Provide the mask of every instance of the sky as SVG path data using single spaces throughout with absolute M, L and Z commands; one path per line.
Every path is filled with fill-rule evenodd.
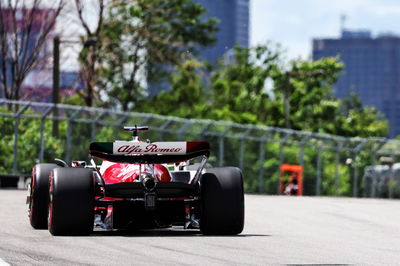
M 313 38 L 338 38 L 340 35 L 341 15 L 346 15 L 345 28 L 350 30 L 365 29 L 371 30 L 373 37 L 380 33 L 394 33 L 400 35 L 400 0 L 250 0 L 250 43 L 252 46 L 265 43 L 269 41 L 273 43 L 279 43 L 286 51 L 286 59 L 294 59 L 299 57 L 306 59 L 311 58 L 311 42 Z M 71 53 L 70 48 L 64 45 L 63 50 L 67 57 L 71 59 Z M 68 63 L 68 66 L 77 65 Z
M 307 59 L 311 57 L 311 52 L 312 46 L 310 41 L 314 38 L 338 38 L 340 35 L 341 23 L 341 16 L 345 15 L 346 19 L 344 24 L 346 29 L 355 30 L 363 29 L 370 30 L 374 37 L 381 33 L 391 33 L 400 35 L 400 0 L 333 0 L 329 1 L 325 0 L 250 0 L 251 4 L 250 11 L 250 44 L 253 45 L 266 43 L 268 41 L 275 43 L 279 43 L 286 51 L 286 55 L 288 59 L 300 58 Z

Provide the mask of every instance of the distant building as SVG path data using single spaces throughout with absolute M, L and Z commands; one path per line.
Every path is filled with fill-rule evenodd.
M 1 66 L 5 61 L 6 70 L 5 75 L 8 86 L 10 86 L 13 81 L 11 72 L 12 66 L 11 54 L 15 56 L 15 45 L 13 41 L 15 36 L 18 36 L 17 44 L 21 50 L 19 61 L 26 61 L 35 53 L 34 48 L 41 38 L 43 29 L 48 21 L 50 17 L 54 16 L 55 10 L 43 8 L 39 8 L 34 11 L 30 9 L 19 8 L 15 10 L 8 8 L 3 8 L 0 10 L 1 14 L 0 24 L 2 22 L 1 30 L 4 30 L 5 36 L 9 43 L 8 48 L 5 52 L 5 58 L 0 53 L 0 60 Z M 49 55 L 51 52 L 51 42 L 45 41 L 40 52 L 38 53 L 36 63 L 34 67 L 36 69 L 46 69 L 50 64 Z M 0 83 L 0 98 L 5 96 L 3 85 L 3 82 Z M 1 71 L 0 76 L 0 80 L 3 80 L 3 72 Z M 50 39 L 52 35 L 52 29 L 47 37 Z M 20 95 L 24 92 L 21 90 Z
M 55 14 L 56 10 L 48 8 L 26 9 L 20 8 L 15 11 L 8 8 L 4 8 L 0 10 L 2 16 L 0 22 L 4 24 L 0 28 L 6 32 L 6 36 L 11 44 L 14 45 L 12 41 L 16 32 L 19 38 L 18 43 L 22 48 L 23 46 L 20 58 L 28 58 L 36 52 L 34 49 L 42 37 L 45 26 Z M 36 62 L 34 66 L 24 79 L 20 93 L 20 100 L 52 102 L 52 61 L 53 39 L 55 35 L 53 26 L 47 36 L 38 54 Z M 66 96 L 74 94 L 78 90 L 84 88 L 77 72 L 71 72 L 61 71 L 60 76 L 60 90 L 61 94 Z M 6 79 L 9 86 L 12 81 L 11 75 L 12 63 L 9 55 L 13 50 L 14 46 L 9 46 L 10 52 L 3 59 L 0 52 L 0 66 L 4 60 L 6 63 Z M 5 94 L 2 82 L 0 82 L 0 98 L 4 98 Z M 0 72 L 0 80 L 3 79 L 1 71 Z
M 217 35 L 217 41 L 214 46 L 203 49 L 200 53 L 200 58 L 205 59 L 214 64 L 217 60 L 237 44 L 243 47 L 249 47 L 249 8 L 250 0 L 193 0 L 202 5 L 208 12 L 205 17 L 216 17 L 221 22 L 216 26 L 220 29 Z
M 52 102 L 53 82 L 53 73 L 51 68 L 46 70 L 34 70 L 30 72 L 24 81 L 22 93 L 21 100 L 27 101 L 44 102 Z M 84 85 L 81 78 L 79 72 L 73 71 L 60 71 L 60 95 L 67 97 L 74 95 L 78 91 L 84 89 Z
M 250 0 L 192 0 L 195 2 L 203 6 L 207 11 L 205 18 L 215 17 L 220 21 L 217 26 L 219 30 L 216 37 L 217 39 L 215 44 L 206 48 L 200 49 L 199 56 L 200 60 L 206 60 L 213 64 L 216 64 L 217 60 L 224 55 L 228 56 L 227 60 L 232 62 L 232 48 L 237 44 L 243 47 L 249 47 L 249 8 Z M 169 84 L 165 82 L 161 84 L 148 84 L 149 97 L 156 95 L 161 91 L 169 90 Z
M 343 30 L 341 38 L 313 39 L 313 59 L 316 60 L 324 57 L 335 56 L 339 55 L 345 66 L 344 73 L 336 85 L 334 95 L 340 99 L 351 93 L 355 93 L 359 95 L 361 102 L 365 105 L 375 107 L 384 114 L 389 121 L 390 125 L 390 137 L 394 137 L 400 134 L 400 36 L 397 36 L 389 34 L 373 37 L 369 31 L 353 31 Z

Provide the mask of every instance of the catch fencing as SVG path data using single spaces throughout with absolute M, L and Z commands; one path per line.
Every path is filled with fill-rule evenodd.
M 247 125 L 218 121 L 179 118 L 146 113 L 122 112 L 117 110 L 85 107 L 60 104 L 14 101 L 0 99 L 0 117 L 3 128 L 1 134 L 4 149 L 10 148 L 11 154 L 1 154 L 5 159 L 0 160 L 0 174 L 11 174 L 16 175 L 29 174 L 29 168 L 36 163 L 52 161 L 54 155 L 68 162 L 72 160 L 87 160 L 89 143 L 93 141 L 112 141 L 116 139 L 128 139 L 130 136 L 121 130 L 124 125 L 148 125 L 151 131 L 143 134 L 143 138 L 149 138 L 153 141 L 198 140 L 210 141 L 212 150 L 210 161 L 211 165 L 216 166 L 230 165 L 239 167 L 243 170 L 245 178 L 245 188 L 247 192 L 277 194 L 279 187 L 279 167 L 284 163 L 303 165 L 304 171 L 304 195 L 367 196 L 363 176 L 364 168 L 368 165 L 377 165 L 381 156 L 389 156 L 395 159 L 399 154 L 400 141 L 386 138 L 348 138 L 332 135 L 256 125 Z

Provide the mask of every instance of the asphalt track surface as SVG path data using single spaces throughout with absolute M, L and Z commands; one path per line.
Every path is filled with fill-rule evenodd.
M 241 235 L 230 237 L 202 236 L 196 231 L 186 231 L 176 228 L 166 230 L 129 233 L 118 231 L 98 231 L 87 237 L 52 237 L 47 230 L 33 230 L 29 225 L 25 201 L 27 192 L 22 190 L 0 190 L 0 265 L 77 265 L 311 265 L 400 265 L 400 200 L 296 197 L 287 197 L 246 195 L 246 220 L 245 229 Z

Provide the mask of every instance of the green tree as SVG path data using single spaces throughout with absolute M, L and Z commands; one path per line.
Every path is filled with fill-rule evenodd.
M 279 104 L 283 117 L 288 110 L 289 125 L 293 129 L 328 133 L 332 133 L 336 129 L 333 125 L 337 114 L 338 102 L 331 95 L 331 87 L 337 80 L 343 65 L 334 58 L 326 58 L 314 61 L 291 61 L 290 70 L 286 71 L 279 69 L 274 77 L 275 85 L 274 91 L 276 100 Z M 283 119 L 276 119 L 277 124 L 274 126 L 281 127 L 285 127 L 286 123 Z M 284 111 L 285 101 L 285 97 L 288 97 L 290 109 Z
M 375 108 L 363 107 L 356 95 L 340 100 L 332 97 L 332 87 L 340 76 L 343 66 L 336 58 L 329 58 L 313 61 L 293 61 L 287 68 L 281 59 L 281 53 L 266 46 L 247 49 L 236 47 L 232 61 L 228 62 L 226 58 L 222 59 L 213 72 L 210 79 L 199 78 L 199 69 L 203 69 L 201 64 L 194 60 L 186 62 L 178 67 L 170 79 L 173 89 L 162 93 L 150 101 L 146 110 L 154 113 L 169 114 L 190 118 L 203 118 L 281 127 L 285 126 L 285 114 L 284 101 L 286 85 L 290 90 L 290 123 L 293 129 L 353 137 L 385 136 L 388 132 L 387 123 Z M 247 191 L 258 191 L 259 185 L 257 177 L 262 166 L 266 177 L 262 186 L 267 193 L 276 193 L 279 180 L 280 151 L 279 134 L 269 136 L 274 140 L 264 144 L 267 156 L 266 161 L 260 161 L 257 152 L 261 143 L 257 142 L 247 142 L 245 153 L 245 187 Z M 335 163 L 336 151 L 322 150 L 323 177 L 321 188 L 323 195 L 351 195 L 352 191 L 351 169 L 342 165 L 337 169 Z M 318 155 L 318 144 L 314 142 L 314 146 L 305 147 L 304 163 L 305 167 L 304 192 L 307 196 L 316 192 L 316 163 Z M 238 141 L 234 139 L 225 139 L 225 161 L 234 164 L 238 160 L 237 151 Z M 287 163 L 300 164 L 299 147 L 291 146 L 285 148 L 283 161 Z M 362 154 L 357 159 L 357 166 L 360 170 L 372 160 L 368 154 Z M 218 140 L 214 138 L 207 138 L 213 146 L 218 145 Z M 340 152 L 340 159 L 350 155 L 345 152 Z M 265 90 L 269 81 L 270 91 Z M 214 164 L 219 161 L 213 156 Z M 336 179 L 336 170 L 340 175 Z
M 40 122 L 34 119 L 27 118 L 19 120 L 18 130 L 19 134 L 18 141 L 18 168 L 16 172 L 26 174 L 30 173 L 33 166 L 38 162 L 40 147 Z M 13 154 L 14 152 L 14 131 L 15 119 L 11 117 L 0 116 L 0 126 L 2 129 L 0 133 L 0 173 L 12 173 L 14 160 Z M 64 141 L 56 138 L 52 136 L 52 121 L 46 121 L 44 125 L 44 139 L 46 140 L 44 143 L 44 155 L 43 153 L 44 162 L 52 162 L 56 158 L 63 158 L 64 146 Z M 65 136 L 66 130 L 65 123 L 60 123 L 60 135 Z M 0 111 L 6 114 L 5 108 L 1 107 Z M 25 114 L 29 114 L 27 111 Z
M 270 98 L 268 93 L 265 89 L 265 83 L 267 79 L 272 77 L 277 68 L 280 61 L 280 52 L 272 50 L 268 46 L 263 45 L 252 48 L 235 47 L 233 57 L 230 63 L 227 58 L 223 58 L 219 61 L 218 68 L 213 72 L 210 85 L 211 89 L 211 105 L 208 119 L 225 120 L 241 123 L 261 124 L 267 124 L 272 116 L 270 111 L 273 103 Z
M 353 95 L 342 100 L 337 99 L 332 96 L 332 87 L 337 81 L 343 69 L 343 64 L 339 62 L 337 58 L 331 57 L 313 61 L 292 61 L 290 71 L 283 72 L 282 70 L 278 71 L 274 78 L 275 82 L 275 91 L 276 101 L 280 102 L 280 106 L 284 106 L 285 93 L 289 92 L 290 111 L 289 116 L 291 128 L 293 129 L 332 134 L 348 137 L 355 137 L 386 136 L 388 132 L 388 125 L 381 114 L 375 108 L 369 107 L 363 107 L 357 96 Z M 275 119 L 277 128 L 286 126 L 281 119 Z
M 100 86 L 105 88 L 108 106 L 117 106 L 124 110 L 135 108 L 137 103 L 142 100 L 146 94 L 145 83 L 158 84 L 164 81 L 171 69 L 195 53 L 198 47 L 212 44 L 215 40 L 216 25 L 217 21 L 212 18 L 204 19 L 205 9 L 190 0 L 143 0 L 131 1 L 122 0 L 114 1 L 109 10 L 109 15 L 104 21 L 102 38 L 103 44 L 100 59 Z
M 216 68 L 211 74 L 211 79 L 204 78 L 205 65 L 192 58 L 178 66 L 170 78 L 170 83 L 172 90 L 163 92 L 146 102 L 141 110 L 147 112 L 191 118 L 201 118 L 230 121 L 247 124 L 258 124 L 279 127 L 285 127 L 285 96 L 289 97 L 290 108 L 289 118 L 292 129 L 324 133 L 349 137 L 385 136 L 388 131 L 388 126 L 382 115 L 374 108 L 364 107 L 356 96 L 339 100 L 332 96 L 332 87 L 337 81 L 344 66 L 335 58 L 326 58 L 314 61 L 292 61 L 288 72 L 284 70 L 280 50 L 263 45 L 252 48 L 235 47 L 232 59 L 222 58 Z M 265 88 L 269 80 L 271 87 L 269 93 Z
M 338 123 L 341 123 L 336 133 L 337 135 L 346 136 L 371 137 L 386 137 L 389 131 L 389 126 L 388 122 L 380 112 L 374 107 L 367 106 L 363 106 L 360 100 L 356 94 L 350 94 L 342 99 L 340 102 L 339 111 L 340 115 Z
M 192 58 L 177 66 L 174 71 L 170 76 L 169 83 L 171 90 L 161 92 L 154 97 L 142 103 L 138 107 L 141 111 L 187 118 L 192 118 L 194 114 L 198 118 L 206 117 L 209 107 L 206 100 L 210 97 L 204 86 L 207 78 L 207 68 L 206 63 L 198 61 L 196 58 Z

